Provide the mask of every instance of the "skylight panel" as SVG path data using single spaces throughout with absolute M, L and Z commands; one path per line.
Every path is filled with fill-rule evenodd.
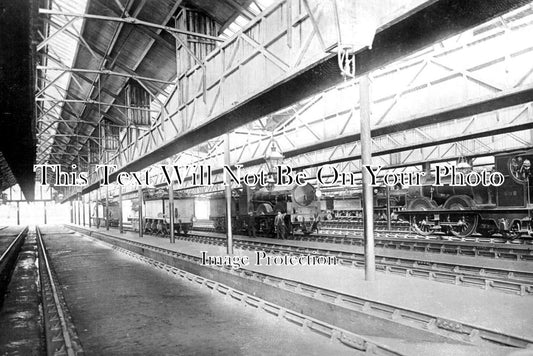
M 256 0 L 257 4 L 263 9 L 267 8 L 268 7 L 273 4 L 275 0 Z
M 252 2 L 249 7 L 248 10 L 257 15 L 262 11 L 257 5 L 255 2 Z
M 83 21 L 81 18 L 75 18 L 59 15 L 52 15 L 48 17 L 49 31 L 47 44 L 45 48 L 41 50 L 48 54 L 46 61 L 48 67 L 65 67 L 72 68 L 75 56 L 77 52 L 79 39 L 77 34 L 81 32 Z M 64 100 L 72 74 L 69 72 L 66 73 L 61 70 L 44 70 L 39 73 L 44 79 L 44 86 L 48 86 L 41 96 L 46 99 L 53 99 L 59 101 Z M 56 0 L 52 2 L 52 10 L 56 11 L 76 13 L 84 13 L 87 6 L 87 0 Z M 43 123 L 52 123 L 62 111 L 64 105 L 63 101 L 58 103 L 50 101 L 45 101 L 43 107 L 48 109 L 55 108 L 42 118 Z M 39 126 L 43 130 L 47 128 L 42 137 L 46 138 L 55 133 L 56 125 L 50 125 L 47 124 Z
M 235 19 L 235 23 L 242 28 L 243 27 L 247 24 L 249 20 L 245 19 L 242 15 L 240 15 Z

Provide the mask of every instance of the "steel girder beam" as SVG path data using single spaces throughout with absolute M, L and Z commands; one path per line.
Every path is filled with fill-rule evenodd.
M 90 47 L 86 40 L 82 37 L 83 30 L 77 35 L 84 46 L 91 54 L 94 57 L 100 62 L 98 69 L 102 70 L 105 66 L 108 59 L 108 54 L 114 49 L 125 22 L 119 22 L 113 33 L 113 35 L 104 53 L 100 53 L 101 59 L 97 57 L 94 49 Z M 86 77 L 82 78 L 86 80 L 86 82 L 90 84 L 90 89 L 87 95 L 86 99 L 92 98 L 93 91 L 96 89 L 96 83 L 101 84 L 102 75 L 100 73 L 94 80 Z M 113 98 L 113 102 L 119 98 L 117 94 L 112 93 L 106 89 L 101 89 L 99 84 L 98 100 L 102 92 L 106 93 Z M 85 104 L 79 116 L 72 113 L 66 112 L 79 118 L 84 115 L 88 107 Z M 142 10 L 144 3 L 141 3 L 132 15 L 136 16 Z M 98 119 L 96 124 L 91 132 L 91 135 L 98 125 L 104 115 Z M 129 3 L 128 8 L 124 7 L 123 12 L 127 13 L 129 7 L 134 3 Z M 59 157 L 58 162 L 62 161 L 64 157 Z M 87 143 L 88 139 L 80 146 L 82 147 Z M 82 74 L 75 72 L 71 73 L 82 76 Z M 71 79 L 75 80 L 75 77 L 71 75 Z M 77 63 L 75 59 L 73 63 Z M 75 140 L 79 142 L 78 138 Z
M 450 138 L 433 141 L 428 140 L 425 144 L 409 145 L 397 148 L 392 140 L 379 149 L 375 149 L 373 153 L 373 164 L 382 166 L 387 169 L 419 165 L 426 161 L 433 163 L 452 160 L 463 157 L 474 157 L 492 155 L 497 153 L 531 148 L 531 141 L 523 138 L 533 127 L 533 122 L 528 122 L 510 127 L 505 130 L 498 128 L 492 130 L 460 135 Z M 319 167 L 328 166 L 335 166 L 339 172 L 361 172 L 360 153 L 333 160 L 324 159 L 316 162 L 314 156 L 300 156 L 284 160 L 285 164 L 297 171 L 307 172 L 307 176 L 313 176 Z M 269 170 L 264 163 L 242 168 L 242 174 L 257 174 L 261 171 Z M 213 183 L 222 182 L 223 173 L 221 169 L 213 169 L 212 174 Z M 187 178 L 182 188 L 187 189 L 191 187 L 191 179 Z M 153 179 L 163 185 L 164 176 L 158 177 Z
M 162 45 L 168 49 L 174 52 L 174 43 L 172 43 L 157 34 L 163 30 L 159 29 L 155 30 L 149 27 L 140 26 L 136 26 L 135 28 L 145 34 L 151 37 L 158 43 Z M 121 17 L 124 15 L 127 17 L 136 17 L 129 13 L 126 8 L 122 4 L 120 7 L 121 12 L 120 13 L 111 7 L 108 1 L 104 0 L 95 0 L 99 5 L 105 7 L 108 12 L 115 17 Z M 176 3 L 181 3 L 181 0 Z
M 107 16 L 87 14 L 65 12 L 46 9 L 41 8 L 39 11 L 40 14 L 57 15 L 68 17 L 75 17 L 89 19 L 93 20 L 110 21 L 135 25 L 150 27 L 166 31 L 172 33 L 177 33 L 215 41 L 219 42 L 224 41 L 217 37 L 207 35 L 200 33 L 190 31 L 182 30 L 137 19 L 133 17 L 125 17 L 127 18 Z
M 374 124 L 378 133 L 387 128 L 421 128 L 422 132 L 427 122 L 422 121 L 422 126 L 409 113 L 427 111 L 423 116 L 449 111 L 453 113 L 458 108 L 464 112 L 458 115 L 468 114 L 468 106 L 476 112 L 475 104 L 496 98 L 504 101 L 506 96 L 533 85 L 532 67 L 533 48 L 527 40 L 533 35 L 533 13 L 528 6 L 433 46 L 429 49 L 372 73 L 375 95 L 373 99 Z M 254 161 L 261 162 L 273 137 L 284 153 L 302 150 L 304 154 L 310 149 L 333 146 L 345 137 L 349 143 L 352 139 L 358 140 L 358 127 L 357 82 L 349 81 L 319 94 L 282 112 L 278 112 L 271 117 L 282 115 L 282 120 L 275 120 L 268 116 L 257 121 L 254 126 L 265 128 L 264 134 L 258 134 L 259 138 L 241 135 L 242 128 L 234 132 L 232 152 L 236 152 L 233 162 Z M 222 151 L 209 153 L 210 159 L 201 162 L 191 161 L 192 164 L 209 164 L 213 167 L 221 166 Z M 468 125 L 478 125 L 482 117 L 469 119 Z M 425 142 L 417 136 L 412 137 L 412 143 Z M 323 146 L 315 146 L 317 142 L 324 142 Z M 334 158 L 336 150 L 333 150 L 330 159 Z M 512 100 L 503 105 L 513 105 Z M 442 121 L 437 114 L 436 121 Z M 444 116 L 442 122 L 448 122 Z M 188 164 L 186 159 L 182 164 Z M 438 109 L 432 112 L 433 107 Z
M 463 116 L 441 122 L 427 121 L 424 126 L 418 126 L 422 121 L 416 118 L 406 122 L 406 130 L 393 131 L 385 130 L 379 135 L 373 135 L 373 153 L 375 164 L 387 167 L 406 167 L 426 162 L 435 162 L 451 160 L 460 157 L 471 157 L 482 156 L 531 147 L 533 140 L 533 103 L 528 103 L 520 106 L 502 109 L 481 115 L 475 113 L 475 117 Z M 332 159 L 332 155 L 339 146 L 330 146 L 307 152 L 286 152 L 284 163 L 298 171 L 311 172 L 324 165 L 336 165 L 343 172 L 360 170 L 358 140 L 341 144 L 342 153 L 338 154 L 340 158 Z M 264 159 L 242 162 L 233 159 L 244 167 L 243 172 L 255 174 L 267 170 Z M 199 165 L 212 165 L 213 182 L 222 181 L 222 170 L 220 164 L 216 165 L 213 158 L 211 156 L 189 163 Z M 156 184 L 165 184 L 164 174 L 155 174 L 153 180 Z M 404 135 L 410 137 L 414 134 L 419 135 L 421 139 L 401 142 Z M 175 164 L 184 165 L 182 158 L 175 161 L 169 160 L 162 164 Z M 191 189 L 191 178 L 186 178 L 183 189 Z M 482 124 L 472 125 L 475 118 Z M 410 121 L 417 122 L 417 125 L 408 125 Z M 448 135 L 438 134 L 446 131 Z
M 443 145 L 435 146 L 435 150 L 422 158 L 414 159 L 409 162 L 392 163 L 382 169 L 378 177 L 382 177 L 384 172 L 389 172 L 396 173 L 420 170 L 423 164 L 431 160 L 431 163 L 450 163 L 457 162 L 457 160 L 465 157 L 462 152 L 454 152 L 453 148 L 454 144 Z M 213 177 L 213 185 L 203 186 L 193 186 L 188 178 L 181 187 L 174 189 L 185 191 L 187 195 L 211 194 L 224 191 L 223 176 L 219 171 Z M 487 146 L 485 150 L 481 150 L 467 157 L 475 160 L 480 158 L 489 157 L 499 154 L 531 149 L 533 146 L 529 145 L 517 146 L 507 148 L 497 147 L 491 149 Z M 354 173 L 354 181 L 359 187 L 361 179 L 360 160 L 346 161 L 342 164 L 336 163 L 328 166 L 335 168 L 339 172 L 350 172 Z M 167 186 L 166 180 L 162 176 L 154 176 L 153 182 L 155 188 L 161 188 Z M 316 184 L 316 169 L 306 169 L 305 171 L 309 183 Z M 327 189 L 352 189 L 352 187 L 344 187 L 340 185 L 332 185 Z M 255 166 L 256 170 L 245 170 L 242 172 L 253 174 L 259 173 L 260 167 Z M 237 188 L 240 186 L 232 182 L 232 187 Z M 324 178 L 331 178 L 329 174 L 324 174 Z M 138 189 L 132 189 L 130 193 L 135 193 Z M 467 146 L 469 141 L 464 141 Z M 485 167 L 488 164 L 480 164 Z M 128 195 L 128 192 L 123 193 Z
M 450 36 L 487 21 L 496 16 L 528 3 L 528 1 L 499 0 L 483 1 L 479 0 L 466 2 L 455 0 L 439 0 L 416 12 L 400 19 L 376 34 L 372 49 L 363 50 L 356 55 L 357 75 L 373 70 Z M 343 78 L 339 72 L 336 56 L 331 55 L 324 60 L 295 73 L 283 82 L 273 86 L 245 102 L 197 127 L 154 149 L 149 153 L 126 164 L 117 172 L 111 176 L 112 181 L 120 171 L 136 171 L 228 131 L 236 128 L 341 82 Z M 94 183 L 83 191 L 87 192 L 97 188 Z
M 153 78 L 149 78 L 135 75 L 135 74 L 117 72 L 109 70 L 95 70 L 79 68 L 58 67 L 42 66 L 37 66 L 37 70 L 49 70 L 71 72 L 88 73 L 92 74 L 105 75 L 111 75 L 124 77 L 139 80 L 151 81 L 162 84 L 174 84 L 174 83 Z
M 138 28 L 143 33 L 151 37 L 149 44 L 147 45 L 143 55 L 138 60 L 136 65 L 130 69 L 125 66 L 115 58 L 116 59 L 111 60 L 111 67 L 116 66 L 130 74 L 136 76 L 135 71 L 144 59 L 155 42 L 163 42 L 167 49 L 169 45 L 161 36 L 160 40 L 156 40 L 157 37 L 164 29 L 157 29 L 154 31 L 146 27 L 140 26 Z M 114 34 L 109 46 L 105 52 L 103 52 L 97 49 L 90 49 L 93 56 L 98 53 L 102 58 L 102 66 L 105 62 L 110 60 L 108 53 L 111 53 L 112 48 L 114 47 L 125 22 L 119 22 L 119 26 Z M 172 15 L 181 3 L 181 1 L 177 1 L 167 17 L 164 21 L 165 25 L 169 21 Z M 141 10 L 142 6 L 139 6 L 132 15 L 136 17 Z M 124 8 L 121 16 L 125 15 L 129 17 L 127 8 Z M 107 109 L 102 113 L 102 117 L 97 120 L 98 122 L 107 115 Z M 92 92 L 95 88 L 95 84 L 93 81 L 89 97 L 92 95 Z M 118 98 L 115 94 L 111 95 L 114 99 L 111 103 Z M 107 7 L 110 11 L 112 10 L 100 1 L 99 2 L 100 4 Z M 139 80 L 137 80 L 142 86 L 146 88 L 144 84 Z M 86 145 L 87 141 L 82 144 Z
M 139 107 L 135 107 L 124 105 L 102 102 L 95 100 L 73 99 L 69 99 L 47 98 L 37 98 L 36 100 L 37 102 L 44 101 L 42 102 L 49 101 L 54 102 L 77 103 L 81 103 L 93 105 L 97 105 L 114 107 L 135 110 L 141 111 L 156 112 L 160 112 L 157 110 L 153 110 Z M 95 122 L 89 121 L 85 121 L 91 123 L 95 124 Z M 82 122 L 84 121 L 79 121 Z
M 530 102 L 533 98 L 533 84 L 522 88 L 510 90 L 486 97 L 480 98 L 447 108 L 417 116 L 372 130 L 372 137 L 374 138 L 376 154 L 381 155 L 429 147 L 438 144 L 452 143 L 456 140 L 466 140 L 528 129 L 533 127 L 533 110 L 530 104 L 514 109 L 518 114 L 504 121 L 500 116 L 505 117 L 498 110 Z M 315 144 L 283 152 L 285 162 L 296 169 L 307 169 L 324 165 L 330 163 L 339 163 L 359 158 L 352 153 L 358 150 L 357 145 L 361 135 L 357 133 L 335 139 L 319 142 Z M 213 151 L 208 155 L 210 159 L 204 159 L 191 162 L 191 164 L 208 164 L 214 167 L 221 167 L 221 158 L 223 154 L 219 148 L 218 152 Z M 249 167 L 260 166 L 264 164 L 264 152 L 257 158 L 244 161 L 234 157 L 232 162 L 239 162 L 245 168 Z M 327 150 L 328 154 L 321 154 L 319 159 L 316 155 L 309 159 L 312 163 L 301 164 L 297 159 L 305 155 Z M 465 127 L 464 131 L 448 136 L 443 134 L 430 136 L 426 133 L 440 130 L 453 133 L 452 127 L 459 128 Z M 413 137 L 407 144 L 400 144 L 401 138 L 394 138 L 398 136 L 406 136 L 410 137 L 419 130 L 416 141 Z M 261 150 L 268 146 L 269 138 L 255 144 L 255 150 Z M 391 140 L 385 151 L 379 143 L 383 138 Z M 472 127 L 471 120 L 478 120 L 484 124 L 482 128 L 478 126 Z M 334 155 L 334 150 L 339 147 L 343 147 L 345 153 Z M 214 174 L 220 173 L 221 169 L 214 169 Z M 242 146 L 234 148 L 234 151 L 242 150 Z M 484 113 L 489 113 L 484 116 L 479 115 Z M 487 131 L 486 127 L 492 128 Z
M 413 129 L 437 123 L 441 123 L 503 108 L 517 105 L 529 102 L 533 100 L 533 85 L 524 88 L 520 88 L 503 92 L 483 98 L 468 101 L 462 105 L 458 105 L 445 110 L 419 116 L 406 121 L 382 127 L 372 130 L 372 137 L 375 137 Z M 359 141 L 361 135 L 358 133 L 335 139 L 322 142 L 302 148 L 283 153 L 287 158 L 322 149 Z

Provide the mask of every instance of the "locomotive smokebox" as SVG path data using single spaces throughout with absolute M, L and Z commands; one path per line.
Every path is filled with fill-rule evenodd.
M 297 186 L 293 189 L 292 194 L 292 201 L 301 206 L 307 206 L 311 204 L 315 200 L 315 196 L 316 192 L 314 187 L 310 184 L 307 184 L 303 186 Z

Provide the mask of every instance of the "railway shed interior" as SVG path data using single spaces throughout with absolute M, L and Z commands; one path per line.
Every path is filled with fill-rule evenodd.
M 199 354 L 264 354 L 533 355 L 533 41 L 533 2 L 524 0 L 117 0 L 28 0 L 0 2 L 0 354 Z

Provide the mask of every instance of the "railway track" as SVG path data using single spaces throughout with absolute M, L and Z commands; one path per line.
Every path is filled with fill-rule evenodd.
M 468 237 L 462 237 L 462 238 L 438 233 L 425 236 L 420 235 L 414 232 L 407 230 L 395 230 L 379 229 L 374 231 L 375 236 L 395 238 L 407 238 L 415 240 L 440 240 L 458 242 L 488 243 L 493 244 L 526 245 L 530 246 L 533 245 L 531 239 L 517 238 L 513 240 L 506 239 L 502 237 L 487 237 L 474 234 Z M 315 235 L 326 237 L 339 235 L 349 237 L 358 237 L 363 235 L 363 228 L 349 228 L 327 227 L 320 227 L 320 233 Z
M 66 355 L 70 356 L 81 355 L 85 355 L 83 350 L 62 295 L 60 287 L 55 277 L 46 251 L 46 247 L 39 228 L 37 226 L 35 231 L 38 248 L 39 258 L 39 271 L 41 288 L 43 311 L 43 320 L 47 352 L 47 355 Z
M 493 236 L 488 237 L 475 233 L 468 237 L 461 238 L 441 233 L 436 233 L 425 236 L 420 235 L 413 231 L 407 222 L 393 224 L 389 230 L 385 221 L 375 221 L 374 228 L 374 232 L 376 236 L 393 238 L 397 237 L 424 240 L 431 239 L 435 240 L 442 239 L 450 241 L 456 241 L 482 243 L 521 244 L 527 244 L 532 245 L 532 239 L 517 238 L 512 240 L 506 239 L 497 234 Z M 312 236 L 328 237 L 332 235 L 334 236 L 357 237 L 362 236 L 363 232 L 363 225 L 362 221 L 346 219 L 342 220 L 324 220 L 319 226 L 320 233 L 313 233 Z M 221 232 L 216 230 L 210 223 L 205 223 L 200 226 L 194 226 L 192 230 L 208 232 Z
M 376 301 L 337 292 L 332 290 L 321 288 L 294 280 L 286 278 L 275 277 L 268 274 L 249 270 L 244 268 L 233 269 L 229 266 L 220 267 L 216 266 L 208 267 L 224 270 L 242 277 L 257 281 L 318 300 L 330 303 L 338 307 L 354 310 L 368 315 L 393 321 L 403 325 L 435 333 L 471 344 L 492 346 L 496 345 L 520 348 L 529 348 L 533 346 L 533 340 L 521 336 L 508 334 L 495 330 L 481 327 L 471 324 L 445 318 L 435 315 Z M 201 258 L 196 256 L 114 236 L 107 235 L 103 241 L 111 243 L 107 240 L 115 241 L 140 248 L 139 251 L 152 251 L 148 253 L 153 257 L 153 252 L 162 254 L 173 258 L 177 258 L 201 265 Z M 174 274 L 181 273 L 175 267 L 133 252 L 123 247 L 114 246 L 115 249 Z M 74 230 L 101 240 L 100 234 L 90 231 L 74 228 Z M 203 278 L 193 275 L 189 278 L 199 284 L 203 284 Z M 207 287 L 217 290 L 217 285 L 211 286 Z M 176 238 L 189 239 L 186 237 L 178 237 Z M 186 271 L 182 273 L 188 275 Z
M 375 247 L 382 248 L 444 254 L 462 256 L 483 257 L 516 261 L 533 261 L 533 245 L 525 244 L 499 243 L 497 239 L 471 238 L 459 240 L 458 239 L 444 240 L 439 238 L 442 236 L 424 237 L 417 235 L 391 231 L 375 231 Z M 300 233 L 295 233 L 287 237 L 288 240 L 294 240 L 314 242 L 334 243 L 343 245 L 364 246 L 363 230 L 346 231 L 332 230 L 328 233 L 324 233 L 307 235 Z M 205 227 L 195 228 L 190 233 L 198 232 L 216 233 L 213 228 Z
M 379 248 L 384 248 L 432 253 L 448 254 L 461 256 L 484 257 L 518 261 L 533 261 L 533 246 L 521 244 L 497 243 L 477 241 L 464 241 L 432 239 L 414 237 L 410 235 L 386 232 L 375 232 L 375 246 Z M 295 240 L 330 243 L 359 246 L 364 246 L 364 241 L 363 234 L 362 233 L 349 235 L 345 234 L 331 234 L 313 235 L 295 234 L 287 238 L 290 240 Z
M 533 294 L 533 271 L 519 271 L 509 268 L 490 268 L 461 264 L 453 261 L 447 262 L 435 262 L 428 259 L 418 259 L 387 256 L 376 254 L 376 269 L 381 272 L 422 278 L 447 283 L 465 286 L 469 286 L 518 294 L 524 296 Z M 305 255 L 312 254 L 336 257 L 342 265 L 364 268 L 364 254 L 357 252 L 349 252 L 338 249 L 309 247 L 304 246 L 290 245 L 273 240 L 266 242 L 241 239 L 237 237 L 234 241 L 235 246 L 247 250 L 263 250 L 267 252 L 286 255 Z M 203 234 L 189 234 L 189 236 L 177 236 L 176 238 L 183 240 L 216 245 L 225 245 L 226 237 Z

